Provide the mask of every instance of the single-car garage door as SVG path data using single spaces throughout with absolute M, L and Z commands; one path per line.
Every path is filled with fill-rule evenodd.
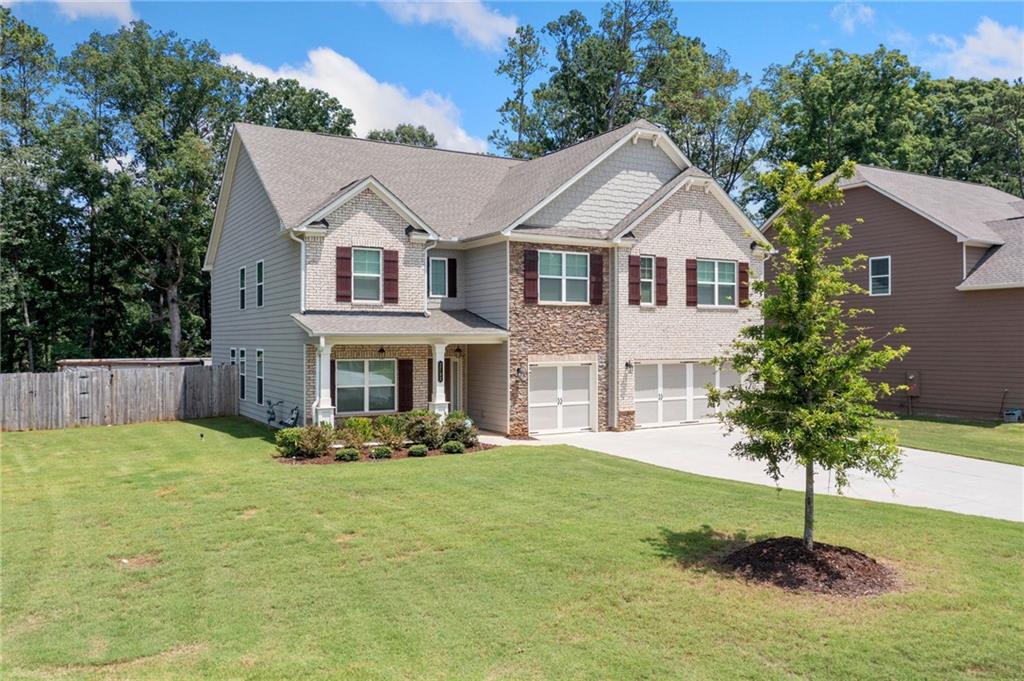
M 708 405 L 706 386 L 710 384 L 723 388 L 734 385 L 737 379 L 736 373 L 727 368 L 717 372 L 714 366 L 705 363 L 685 362 L 637 363 L 634 370 L 634 388 L 635 418 L 637 427 L 649 427 L 674 425 L 711 418 L 715 415 L 715 409 Z
M 594 394 L 593 363 L 577 363 L 561 365 L 531 365 L 529 377 L 529 432 L 538 434 L 587 430 L 592 428 L 596 407 Z

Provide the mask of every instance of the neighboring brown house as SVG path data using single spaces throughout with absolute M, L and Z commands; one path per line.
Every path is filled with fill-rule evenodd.
M 1024 200 L 986 186 L 857 164 L 855 175 L 839 184 L 846 191 L 844 204 L 829 211 L 833 224 L 850 223 L 853 237 L 834 252 L 836 257 L 866 254 L 869 266 L 854 273 L 855 281 L 871 292 L 871 297 L 856 303 L 876 312 L 863 322 L 877 335 L 900 324 L 907 332 L 891 340 L 911 347 L 903 361 L 894 363 L 882 376 L 892 384 L 904 384 L 912 376 L 917 390 L 885 400 L 882 406 L 895 412 L 986 419 L 999 418 L 1004 408 L 1024 407 Z M 764 234 L 772 239 L 770 220 Z

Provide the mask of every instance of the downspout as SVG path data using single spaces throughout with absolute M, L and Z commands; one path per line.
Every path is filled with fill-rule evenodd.
M 294 230 L 289 230 L 289 238 L 299 243 L 300 247 L 300 314 L 304 313 L 306 308 L 305 303 L 305 290 L 306 268 L 305 245 L 304 239 L 296 236 Z

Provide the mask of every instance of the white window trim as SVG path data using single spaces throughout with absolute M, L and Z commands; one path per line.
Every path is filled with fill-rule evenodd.
M 352 258 L 350 275 L 352 279 L 352 303 L 356 305 L 370 305 L 381 304 L 383 301 L 383 249 L 374 247 L 352 247 Z M 374 251 L 378 253 L 380 271 L 377 275 L 367 274 L 359 274 L 355 273 L 355 255 L 356 251 Z M 377 278 L 377 289 L 378 295 L 376 299 L 357 299 L 355 282 L 357 277 L 369 279 L 373 278 Z
M 544 305 L 581 306 L 590 305 L 590 254 L 585 252 L 544 250 L 538 250 L 538 287 L 537 294 L 538 304 Z M 540 275 L 540 255 L 543 253 L 560 255 L 562 264 L 560 276 Z M 561 299 L 557 301 L 548 301 L 541 298 L 541 283 L 542 279 L 559 279 L 561 283 Z M 582 256 L 586 259 L 587 267 L 586 273 L 583 277 L 566 275 L 566 255 L 575 255 Z M 585 281 L 586 301 L 566 301 L 566 284 L 567 280 L 580 280 Z
M 338 390 L 342 388 L 354 388 L 358 386 L 341 386 L 335 378 L 335 389 L 333 397 L 336 415 L 348 416 L 370 414 L 376 415 L 394 413 L 398 412 L 398 380 L 397 359 L 391 358 L 339 358 L 333 360 L 333 370 L 337 377 L 337 363 L 342 361 L 351 362 L 359 361 L 363 362 L 363 411 L 339 411 Z M 387 361 L 392 363 L 394 367 L 394 383 L 390 386 L 394 388 L 394 394 L 392 408 L 385 410 L 369 410 L 369 371 L 368 364 L 372 361 Z M 371 386 L 375 387 L 389 387 L 387 386 Z
M 257 260 L 256 267 L 256 304 L 257 308 L 263 307 L 265 303 L 265 290 L 264 286 L 265 270 L 264 260 Z
M 892 292 L 892 259 L 890 255 L 880 256 L 868 258 L 868 287 L 869 295 L 875 297 L 891 296 Z M 874 293 L 874 276 L 871 269 L 873 261 L 887 260 L 888 264 L 888 273 L 885 275 L 876 275 L 880 277 L 884 276 L 887 278 L 888 288 L 887 292 L 883 293 Z
M 448 298 L 449 285 L 448 284 L 448 262 L 449 258 L 445 257 L 430 257 L 428 268 L 428 294 L 430 298 L 437 299 Z M 433 292 L 433 263 L 436 261 L 444 261 L 444 266 L 443 270 L 444 274 L 444 294 L 438 295 Z
M 258 405 L 263 405 L 266 397 L 263 390 L 265 354 L 263 348 L 257 348 L 255 357 L 256 359 L 256 400 Z
M 738 261 L 706 258 L 698 258 L 696 262 L 710 262 L 714 263 L 714 282 L 702 281 L 699 279 L 699 275 L 695 274 L 698 291 L 698 302 L 699 300 L 699 286 L 702 284 L 706 285 L 713 284 L 714 288 L 715 300 L 714 304 L 698 303 L 697 308 L 737 309 L 739 296 L 739 272 Z M 728 282 L 719 282 L 719 276 L 718 267 L 719 263 L 731 263 L 734 267 L 734 280 L 733 284 L 734 290 L 734 303 L 730 304 L 722 304 L 718 302 L 719 296 L 719 286 L 728 284 Z
M 247 401 L 246 392 L 246 348 L 239 348 L 239 356 L 238 360 L 239 372 L 239 399 L 243 401 Z
M 656 301 L 656 267 L 657 265 L 655 256 L 645 255 L 641 255 L 640 274 L 640 306 L 654 306 Z M 650 282 L 651 286 L 651 299 L 648 303 L 643 300 L 643 282 Z M 650 278 L 644 278 L 643 273 L 643 261 L 646 259 L 651 262 L 651 274 Z
M 239 288 L 238 309 L 242 310 L 246 309 L 246 267 L 242 265 L 239 269 Z

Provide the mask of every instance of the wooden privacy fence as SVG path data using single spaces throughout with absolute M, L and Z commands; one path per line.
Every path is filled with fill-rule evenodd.
M 6 431 L 65 428 L 94 425 L 118 425 L 150 421 L 188 419 L 238 414 L 237 368 L 229 365 L 211 366 L 173 366 L 109 370 L 89 369 L 50 373 L 21 373 L 0 375 L 0 429 Z

